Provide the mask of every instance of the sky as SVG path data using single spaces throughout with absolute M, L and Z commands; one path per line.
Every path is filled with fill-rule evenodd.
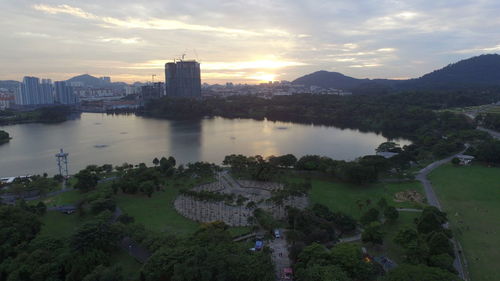
M 394 79 L 415 78 L 451 63 L 480 54 L 500 52 L 500 0 L 415 0 L 411 1 L 381 0 L 176 0 L 131 1 L 127 0 L 43 0 L 39 1 L 19 0 L 0 0 L 0 80 L 12 79 L 20 80 L 27 75 L 63 80 L 86 73 L 96 76 L 111 76 L 112 80 L 128 82 L 143 81 L 164 80 L 164 64 L 176 58 L 195 59 L 201 63 L 203 83 L 256 83 L 272 80 L 292 80 L 309 73 L 320 70 L 335 71 L 358 78 L 390 78 Z

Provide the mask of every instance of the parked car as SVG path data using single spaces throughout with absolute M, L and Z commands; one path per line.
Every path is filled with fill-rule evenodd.
M 279 229 L 275 229 L 274 232 L 275 239 L 276 238 L 280 238 L 281 237 Z

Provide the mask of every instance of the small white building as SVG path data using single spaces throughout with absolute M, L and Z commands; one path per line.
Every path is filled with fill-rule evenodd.
M 475 158 L 474 156 L 461 154 L 456 156 L 460 161 L 459 164 L 462 165 L 467 165 L 471 163 Z

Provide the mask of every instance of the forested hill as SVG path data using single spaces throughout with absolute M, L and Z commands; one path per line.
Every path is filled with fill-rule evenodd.
M 496 54 L 488 54 L 474 57 L 451 64 L 443 68 L 427 74 L 419 78 L 404 80 L 374 79 L 358 79 L 335 72 L 320 71 L 298 78 L 292 82 L 296 84 L 302 84 L 308 86 L 318 86 L 326 88 L 335 88 L 353 91 L 355 93 L 374 93 L 397 91 L 420 90 L 444 90 L 500 88 L 500 55 Z

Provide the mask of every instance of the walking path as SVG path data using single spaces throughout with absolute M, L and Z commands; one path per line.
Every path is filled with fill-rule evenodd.
M 421 212 L 424 210 L 420 209 L 406 208 L 397 208 L 396 210 L 400 212 Z
M 291 266 L 291 261 L 289 257 L 288 246 L 286 239 L 285 233 L 283 229 L 279 229 L 281 238 L 276 238 L 269 242 L 269 247 L 272 251 L 272 258 L 275 268 L 276 280 L 279 281 L 283 280 L 282 275 L 283 269 Z
M 119 244 L 121 248 L 138 261 L 143 264 L 148 260 L 151 255 L 150 251 L 134 241 L 131 237 L 126 236 L 121 240 Z M 122 211 L 119 207 L 115 207 L 115 211 L 113 214 L 112 222 L 116 222 L 119 216 L 120 216 L 124 213 Z
M 475 129 L 489 133 L 492 137 L 496 139 L 500 139 L 500 132 L 495 131 L 493 130 L 482 127 L 479 127 L 479 126 Z
M 462 154 L 465 150 L 457 154 L 434 162 L 419 171 L 416 177 L 417 180 L 421 182 L 424 187 L 427 199 L 429 205 L 437 207 L 440 211 L 442 209 L 441 205 L 433 188 L 431 183 L 427 177 L 433 170 L 446 163 L 448 163 L 457 155 Z M 461 251 L 459 250 L 458 243 L 454 237 L 451 241 L 454 247 L 455 257 L 454 263 L 454 267 L 457 271 L 461 279 L 465 280 L 469 280 L 466 275 L 463 266 L 463 260 L 461 255 Z M 447 228 L 449 227 L 448 223 L 444 226 Z

